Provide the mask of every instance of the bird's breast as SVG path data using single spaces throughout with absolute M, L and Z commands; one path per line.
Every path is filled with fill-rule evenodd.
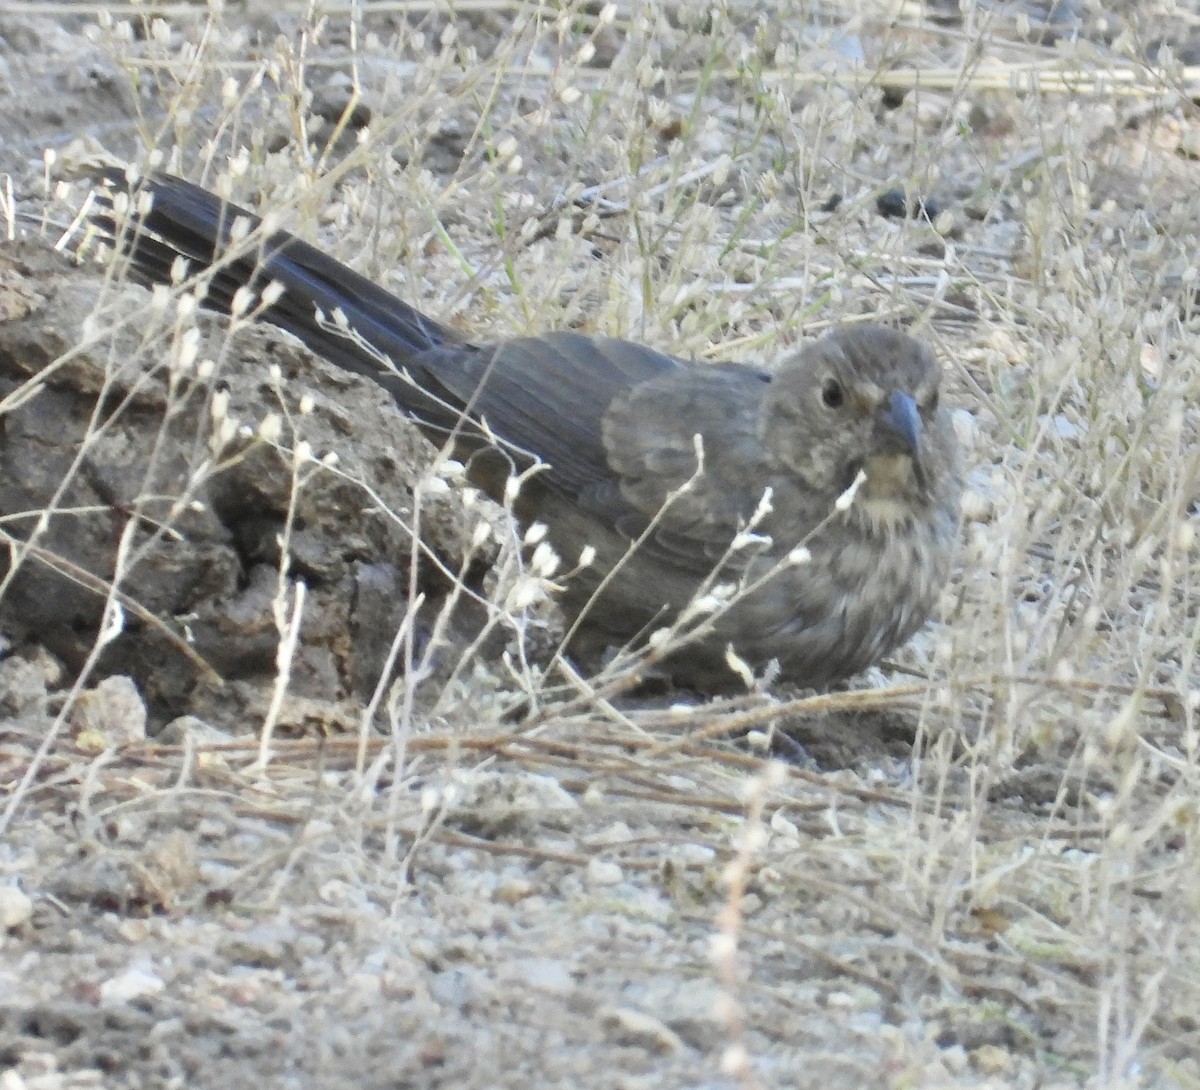
M 729 615 L 728 632 L 741 634 L 740 654 L 761 662 L 779 658 L 786 678 L 817 686 L 858 672 L 906 641 L 926 621 L 948 576 L 952 539 L 932 523 L 876 530 L 834 522 L 809 543 L 811 558 L 806 563 L 786 566 Z

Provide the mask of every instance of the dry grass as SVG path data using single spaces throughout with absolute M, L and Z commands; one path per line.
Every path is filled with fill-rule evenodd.
M 627 673 L 567 678 L 522 640 L 544 634 L 512 531 L 500 530 L 490 623 L 510 641 L 501 666 L 464 657 L 449 678 L 401 626 L 393 649 L 409 680 L 351 710 L 353 735 L 272 740 L 304 610 L 285 566 L 278 577 L 279 688 L 255 737 L 86 751 L 67 729 L 90 673 L 62 700 L 53 733 L 5 741 L 7 870 L 62 902 L 33 855 L 71 831 L 55 813 L 68 807 L 87 851 L 125 874 L 124 911 L 167 910 L 188 929 L 265 920 L 324 935 L 318 901 L 357 935 L 339 949 L 381 948 L 384 999 L 426 993 L 454 956 L 507 984 L 457 1011 L 447 999 L 415 1024 L 452 1042 L 440 1065 L 463 1085 L 802 1085 L 1194 1087 L 1200 1084 L 1200 892 L 1195 502 L 1200 481 L 1200 335 L 1195 302 L 1200 130 L 1195 69 L 1144 62 L 1150 41 L 1183 25 L 1163 4 L 1126 11 L 1121 35 L 1039 45 L 998 7 L 938 23 L 915 6 L 784 3 L 707 8 L 386 4 L 283 15 L 283 34 L 255 36 L 233 11 L 88 5 L 95 49 L 138 88 L 136 138 L 146 155 L 266 210 L 445 321 L 500 337 L 565 326 L 643 340 L 686 356 L 773 358 L 832 322 L 879 316 L 915 325 L 945 356 L 972 462 L 961 569 L 935 623 L 903 655 L 918 678 L 875 673 L 852 692 L 794 698 L 761 688 L 736 701 L 668 709 L 628 700 Z M 780 770 L 757 755 L 770 734 L 801 728 L 816 754 L 840 754 L 846 769 Z M 143 298 L 130 306 L 147 343 L 186 353 L 192 322 Z M 315 465 L 299 413 L 259 433 L 294 458 L 297 489 Z M 311 1013 L 319 1033 L 329 1012 L 372 1042 L 379 1031 L 338 983 Z M 875 198 L 896 187 L 940 202 L 934 222 L 877 216 Z M 718 1007 L 699 1032 L 672 1004 L 692 989 Z M 878 731 L 897 718 L 917 731 L 910 757 L 895 756 Z M 389 512 L 422 548 L 421 489 L 411 510 Z M 501 1040 L 509 1071 L 460 1060 Z M 570 985 L 536 981 L 536 958 L 570 966 Z M 222 415 L 211 413 L 209 474 L 222 470 Z M 427 1056 L 404 1054 L 414 1085 L 434 1085 Z M 113 366 L 167 370 L 158 348 Z M 340 1085 L 318 1050 L 309 1085 Z M 89 329 L 100 342 L 115 326 L 102 310 Z M 532 979 L 502 977 L 510 956 Z M 885 108 L 883 89 L 909 91 Z M 445 491 L 432 469 L 421 487 Z

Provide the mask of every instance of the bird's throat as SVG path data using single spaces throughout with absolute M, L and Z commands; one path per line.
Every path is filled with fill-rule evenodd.
M 863 469 L 866 477 L 852 505 L 859 509 L 876 525 L 897 525 L 910 522 L 920 509 L 923 493 L 922 484 L 913 459 L 909 454 L 889 453 L 874 455 L 865 462 Z

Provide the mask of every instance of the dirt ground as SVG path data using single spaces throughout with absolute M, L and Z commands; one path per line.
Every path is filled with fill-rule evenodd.
M 1172 3 L 676 3 L 245 5 L 0 4 L 0 168 L 12 182 L 0 210 L 0 703 L 0 1082 L 3 1087 L 655 1087 L 1200 1087 L 1200 763 L 1196 520 L 1200 489 L 1200 324 L 1195 317 L 1200 159 L 1200 13 Z M 774 360 L 833 322 L 868 315 L 913 327 L 939 351 L 970 467 L 959 566 L 936 619 L 894 659 L 833 694 L 763 684 L 722 701 L 575 672 L 553 656 L 564 629 L 545 586 L 531 584 L 508 516 L 461 486 L 370 381 L 338 372 L 282 333 L 193 313 L 126 283 L 70 226 L 100 162 L 150 156 L 282 221 L 447 323 L 498 338 L 557 326 L 631 337 L 687 357 Z

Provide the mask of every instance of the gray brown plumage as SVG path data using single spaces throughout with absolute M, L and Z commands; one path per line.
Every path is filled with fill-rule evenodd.
M 281 231 L 231 242 L 234 220 L 256 229 L 259 219 L 192 184 L 161 173 L 139 183 L 154 199 L 122 226 L 109 210 L 96 217 L 129 256 L 135 275 L 149 283 L 168 283 L 178 255 L 205 272 L 207 306 L 228 312 L 239 288 L 282 284 L 283 295 L 262 309 L 261 317 L 289 331 L 333 364 L 379 381 L 435 443 L 451 440 L 476 481 L 498 498 L 511 471 L 546 463 L 524 482 L 516 510 L 523 522 L 541 521 L 568 568 L 588 545 L 597 551 L 593 565 L 570 580 L 560 600 L 584 641 L 622 643 L 668 624 L 704 588 L 716 588 L 703 613 L 712 628 L 667 661 L 675 679 L 711 689 L 733 680 L 725 656 L 729 647 L 756 669 L 777 658 L 787 679 L 818 686 L 860 671 L 909 638 L 924 623 L 947 577 L 955 538 L 960 481 L 954 430 L 939 400 L 940 367 L 926 346 L 903 333 L 876 325 L 844 325 L 805 347 L 770 373 L 730 364 L 697 365 L 631 342 L 560 331 L 494 343 L 469 341 L 307 244 Z M 739 584 L 745 591 L 732 605 L 721 604 L 722 594 Z M 838 506 L 861 472 L 866 476 L 847 507 Z M 743 535 L 756 509 L 762 517 Z

